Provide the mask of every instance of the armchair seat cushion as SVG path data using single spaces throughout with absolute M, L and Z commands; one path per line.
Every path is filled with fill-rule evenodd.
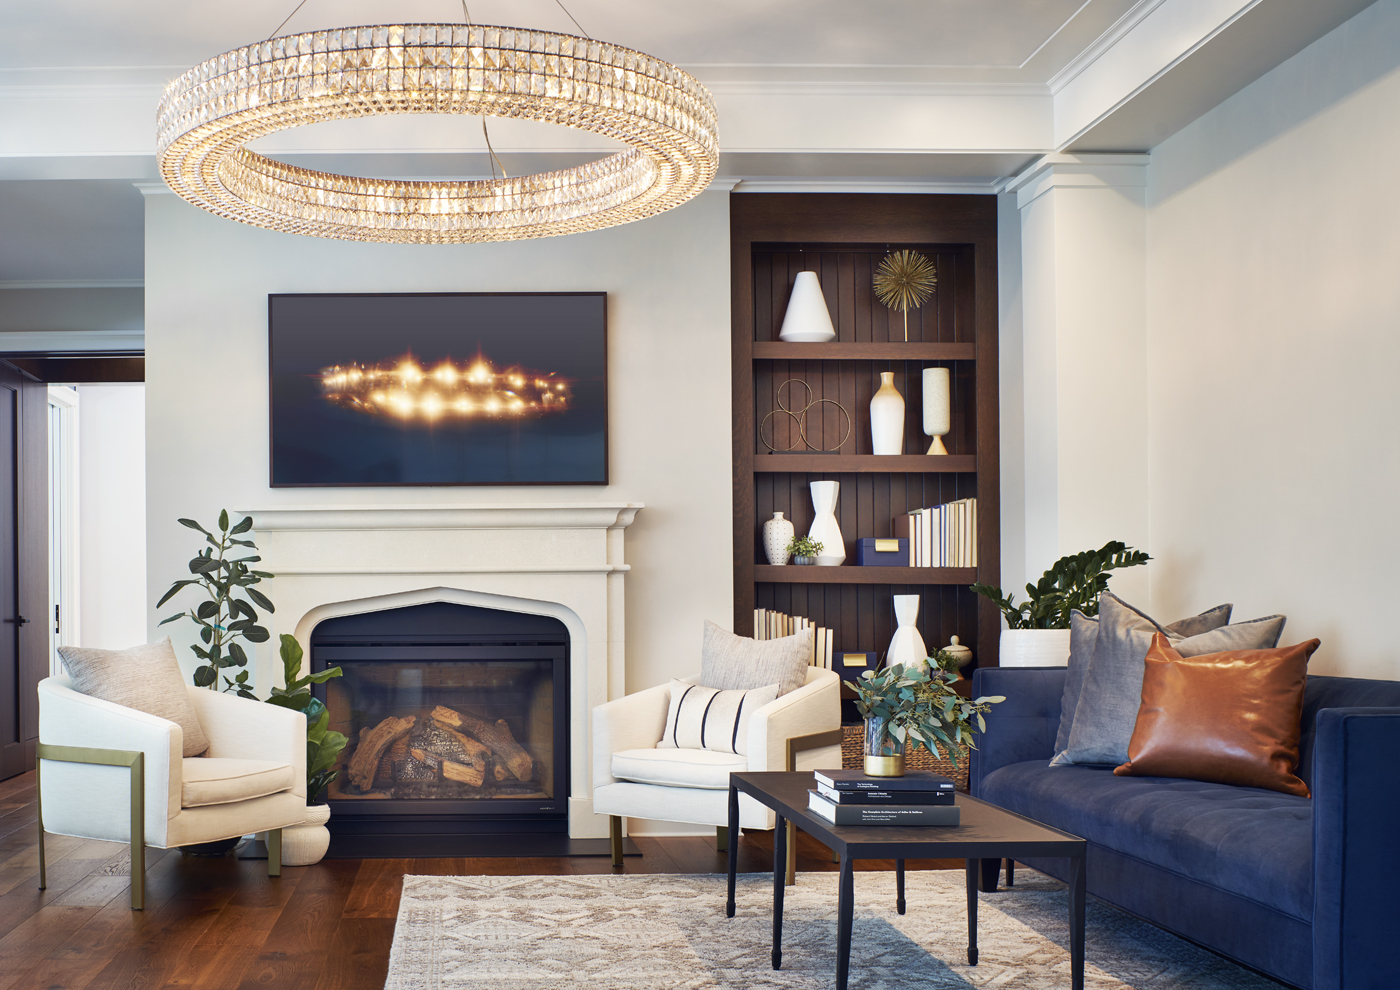
M 749 769 L 746 756 L 705 750 L 668 748 L 670 749 L 635 749 L 614 753 L 612 759 L 612 775 L 618 779 L 647 784 L 715 790 L 728 790 L 730 772 L 741 772 Z
M 182 761 L 181 808 L 192 808 L 235 803 L 293 789 L 295 782 L 293 767 L 289 764 L 263 760 L 220 758 L 187 758 Z

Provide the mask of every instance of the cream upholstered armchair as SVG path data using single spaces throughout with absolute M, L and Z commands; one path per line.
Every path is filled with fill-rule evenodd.
M 306 724 L 301 713 L 200 688 L 185 687 L 210 747 L 204 757 L 184 758 L 183 729 L 173 721 L 77 692 L 67 677 L 50 677 L 39 683 L 40 888 L 46 883 L 43 837 L 45 832 L 132 843 L 132 908 L 142 909 L 144 896 L 144 847 L 168 848 L 268 831 L 269 876 L 280 875 L 280 829 L 303 821 L 306 815 Z
M 778 771 L 835 768 L 841 766 L 839 675 L 821 668 L 809 667 L 802 686 L 767 703 L 748 717 L 746 755 L 681 748 L 657 748 L 666 728 L 671 691 L 670 685 L 661 685 L 600 705 L 593 710 L 593 812 L 611 816 L 613 866 L 622 866 L 622 816 L 716 826 L 719 848 L 738 837 L 727 837 L 729 773 L 739 771 Z M 741 793 L 739 822 L 743 828 L 772 829 L 776 823 L 774 813 Z M 790 842 L 789 883 L 794 844 Z M 699 683 L 697 676 L 683 680 L 688 684 Z

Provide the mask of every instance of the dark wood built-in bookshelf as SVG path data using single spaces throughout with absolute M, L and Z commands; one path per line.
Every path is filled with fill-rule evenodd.
M 973 581 L 999 584 L 999 500 L 997 392 L 996 200 L 993 196 L 765 194 L 731 194 L 735 630 L 752 635 L 753 608 L 762 607 L 802 616 L 834 630 L 837 652 L 885 651 L 894 632 L 893 594 L 921 595 L 919 628 L 930 650 L 946 644 L 952 634 L 973 649 L 977 665 L 994 665 L 1001 620 L 996 608 L 968 590 Z M 909 511 L 974 495 L 978 501 L 978 566 L 974 568 L 859 567 L 855 563 L 858 538 L 893 536 L 893 519 Z M 762 546 L 762 524 L 781 510 L 802 535 L 814 519 L 808 483 L 828 479 L 841 482 L 837 513 L 848 561 L 840 567 L 769 566 Z M 910 311 L 906 343 L 901 315 L 884 307 L 873 295 L 873 271 L 888 252 L 904 248 L 918 249 L 938 265 L 938 289 L 921 309 Z M 792 283 L 800 271 L 817 271 L 838 336 L 831 343 L 788 343 L 777 340 Z M 899 455 L 873 455 L 868 408 L 882 372 L 891 372 L 907 406 L 904 451 Z M 929 458 L 922 428 L 922 369 L 947 366 L 951 374 L 952 431 L 943 439 L 950 455 Z M 851 415 L 850 428 L 833 402 L 815 405 L 807 412 L 806 438 L 823 453 L 805 448 L 792 416 L 774 411 L 776 390 L 789 378 L 808 382 L 814 397 L 834 400 Z M 783 391 L 789 409 L 802 409 L 809 396 L 791 385 Z M 775 454 L 760 438 L 760 425 L 769 444 L 795 450 Z

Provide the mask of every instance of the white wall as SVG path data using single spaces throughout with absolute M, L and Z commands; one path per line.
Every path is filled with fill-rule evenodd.
M 1148 240 L 1150 527 L 1153 611 L 1170 619 L 1222 601 L 1235 601 L 1240 619 L 1280 610 L 1290 617 L 1285 642 L 1321 637 L 1314 672 L 1400 678 L 1400 650 L 1393 627 L 1400 538 L 1395 502 L 1400 483 L 1400 391 L 1395 385 L 1400 349 L 1400 207 L 1387 189 L 1387 169 L 1400 158 L 1400 1 L 1382 0 L 1155 148 L 1150 166 Z
M 79 386 L 78 429 L 79 575 L 80 589 L 81 645 L 119 650 L 147 641 L 145 403 L 145 387 L 140 384 L 95 384 Z
M 712 191 L 675 210 L 649 220 L 588 234 L 513 243 L 451 246 L 356 244 L 274 233 L 214 217 L 169 194 L 149 196 L 146 221 L 146 300 L 149 575 L 146 594 L 153 605 L 200 545 L 175 519 L 187 515 L 210 525 L 219 511 L 293 505 L 490 504 L 559 501 L 633 501 L 647 504 L 626 533 L 627 688 L 630 692 L 698 669 L 703 619 L 732 623 L 728 195 Z M 268 293 L 358 291 L 556 291 L 605 290 L 608 295 L 611 483 L 605 487 L 346 489 L 273 489 L 268 488 L 267 301 Z M 300 616 L 278 613 L 271 632 L 292 632 Z M 165 627 L 182 643 L 192 642 L 191 630 L 181 623 Z M 276 604 L 276 579 L 264 587 Z M 181 648 L 189 671 L 194 658 Z

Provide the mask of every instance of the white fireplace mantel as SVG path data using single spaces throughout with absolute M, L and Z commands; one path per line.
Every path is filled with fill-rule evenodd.
M 643 504 L 590 502 L 454 506 L 294 506 L 242 510 L 253 518 L 263 569 L 278 575 L 273 588 L 278 632 L 293 632 L 304 646 L 318 622 L 334 617 L 439 601 L 553 616 L 561 620 L 570 632 L 570 730 L 571 758 L 570 835 L 577 838 L 606 836 L 606 821 L 592 814 L 588 729 L 590 709 L 625 692 L 624 532 Z M 258 684 L 274 673 L 275 644 L 268 644 L 258 652 Z

